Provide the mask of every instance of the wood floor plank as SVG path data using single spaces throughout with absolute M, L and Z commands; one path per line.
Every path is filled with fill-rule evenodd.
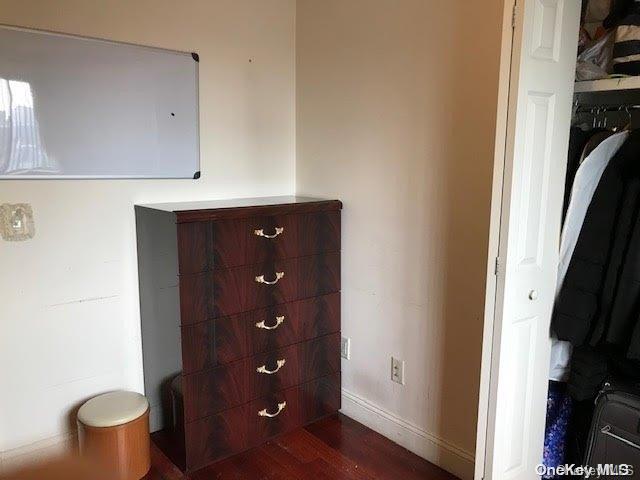
M 241 480 L 299 480 L 282 465 L 274 461 L 266 452 L 263 446 L 233 457 L 205 468 L 201 470 L 192 476 L 192 480 L 228 479 Z
M 358 479 L 369 480 L 375 480 L 377 477 L 367 474 L 365 470 L 360 469 L 357 463 L 340 451 L 333 448 L 314 435 L 303 429 L 295 433 L 295 437 L 282 438 L 275 440 L 280 444 L 292 455 L 297 458 L 301 459 L 307 463 L 311 463 L 313 460 L 322 459 L 331 464 L 347 478 L 353 477 Z
M 269 442 L 264 449 L 265 452 L 273 462 L 277 463 L 287 470 L 289 473 L 297 479 L 302 479 L 306 480 L 309 476 L 309 472 L 308 465 L 313 462 L 320 460 L 316 458 L 306 462 L 301 461 L 301 460 L 293 455 L 279 443 Z
M 345 458 L 324 458 L 318 454 L 305 456 L 303 461 L 299 455 L 295 455 L 292 446 L 300 446 L 303 444 L 290 436 L 290 437 L 278 439 L 277 441 L 266 446 L 266 452 L 274 461 L 279 463 L 284 466 L 297 478 L 303 480 L 315 480 L 326 479 L 330 480 L 338 478 L 346 480 L 373 480 L 358 471 L 357 465 Z M 305 432 L 305 437 L 308 437 L 308 432 Z M 308 443 L 303 443 L 308 446 Z

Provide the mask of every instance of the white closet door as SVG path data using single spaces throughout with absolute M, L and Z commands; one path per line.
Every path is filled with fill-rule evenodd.
M 499 243 L 499 264 L 494 315 L 489 315 L 486 321 L 493 322 L 493 328 L 484 329 L 490 337 L 483 345 L 491 350 L 491 355 L 483 355 L 483 381 L 488 381 L 488 399 L 480 399 L 480 428 L 479 436 L 486 435 L 480 446 L 484 446 L 484 477 L 498 480 L 539 478 L 535 469 L 542 459 L 550 349 L 549 329 L 556 279 L 561 211 L 566 163 L 581 0 L 518 0 L 512 50 L 502 200 Z

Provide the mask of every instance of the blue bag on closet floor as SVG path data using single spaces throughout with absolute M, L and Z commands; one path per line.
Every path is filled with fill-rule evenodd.
M 556 467 L 565 463 L 566 446 L 568 425 L 570 420 L 572 408 L 572 400 L 566 390 L 566 384 L 558 382 L 550 381 L 547 403 L 547 409 L 545 433 L 543 459 L 543 463 L 547 468 Z M 543 476 L 543 478 L 554 478 L 550 477 Z

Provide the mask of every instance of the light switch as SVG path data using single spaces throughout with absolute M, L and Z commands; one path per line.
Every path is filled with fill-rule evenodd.
M 33 238 L 35 234 L 35 228 L 32 207 L 28 204 L 6 204 L 0 205 L 0 233 L 4 241 L 25 241 Z

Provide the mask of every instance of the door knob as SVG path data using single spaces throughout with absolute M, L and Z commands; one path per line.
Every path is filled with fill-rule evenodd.
M 538 297 L 538 292 L 535 290 L 531 290 L 528 295 L 530 300 L 536 300 Z

